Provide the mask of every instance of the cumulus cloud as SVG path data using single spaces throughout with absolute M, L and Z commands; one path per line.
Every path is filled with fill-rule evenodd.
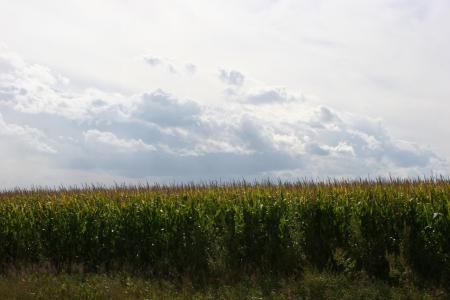
M 246 102 L 252 104 L 263 104 L 284 103 L 292 101 L 303 101 L 303 95 L 294 95 L 287 92 L 285 88 L 265 88 L 256 91 L 252 91 L 248 93 L 245 97 Z
M 151 67 L 164 67 L 169 73 L 174 74 L 179 74 L 179 70 L 184 70 L 188 75 L 192 75 L 196 73 L 197 69 L 196 65 L 192 63 L 180 63 L 173 60 L 172 59 L 164 58 L 156 56 L 148 55 L 144 55 L 143 58 L 144 62 Z
M 247 100 L 249 101 L 248 102 L 257 104 L 266 103 L 279 102 L 286 101 L 287 97 L 285 91 L 281 90 L 273 89 L 269 89 L 271 90 L 266 90 L 260 91 L 256 93 L 248 95 Z
M 63 170 L 68 174 L 87 172 L 108 173 L 112 178 L 157 180 L 161 178 L 176 178 L 180 180 L 230 178 L 256 178 L 280 176 L 284 178 L 340 176 L 393 175 L 425 175 L 446 163 L 431 151 L 410 142 L 395 140 L 379 120 L 334 110 L 329 107 L 319 106 L 280 88 L 245 90 L 235 94 L 238 101 L 225 104 L 207 105 L 191 100 L 179 98 L 161 89 L 130 95 L 106 92 L 99 89 L 91 89 L 75 92 L 69 80 L 42 66 L 29 64 L 17 57 L 2 55 L 0 61 L 0 109 L 17 120 L 14 124 L 8 123 L 0 116 L 0 145 L 7 145 L 8 141 L 14 139 L 19 147 L 32 149 L 49 157 L 46 163 L 54 167 L 54 177 Z M 226 72 L 226 77 L 234 83 L 244 82 L 231 72 Z M 15 151 L 6 153 L 10 159 L 15 157 Z M 27 158 L 35 157 L 32 152 L 27 152 Z M 27 166 L 23 164 L 23 174 L 27 173 Z M 249 105 L 265 103 L 269 105 Z
M 294 92 L 290 91 L 284 87 L 260 87 L 253 87 L 249 88 L 245 87 L 227 87 L 224 91 L 224 95 L 229 99 L 243 104 L 254 105 L 274 105 L 287 104 L 295 102 L 301 102 L 305 101 L 305 97 L 302 93 Z
M 228 85 L 235 86 L 241 86 L 243 85 L 245 80 L 245 76 L 241 73 L 239 71 L 233 70 L 226 70 L 222 69 L 219 73 L 219 78 L 220 80 Z
M 28 64 L 15 54 L 0 51 L 0 65 L 7 66 L 0 74 L 0 105 L 5 105 L 11 107 L 19 112 L 31 114 L 39 114 L 46 113 L 52 115 L 58 115 L 68 119 L 83 121 L 97 119 L 101 113 L 107 118 L 113 117 L 109 114 L 120 114 L 116 116 L 117 118 L 121 114 L 121 110 L 127 106 L 121 95 L 112 93 L 106 93 L 96 89 L 89 89 L 82 92 L 76 92 L 70 85 L 69 79 L 53 72 L 47 67 L 35 64 Z
M 157 149 L 153 146 L 145 143 L 140 139 L 122 139 L 117 137 L 114 133 L 110 132 L 103 132 L 98 130 L 92 129 L 94 130 L 89 130 L 84 133 L 85 142 L 90 146 L 94 146 L 95 147 L 99 146 L 107 150 L 116 150 L 122 152 L 153 151 Z
M 27 126 L 22 126 L 15 124 L 10 124 L 5 122 L 1 113 L 0 114 L 0 138 L 7 139 L 9 140 L 4 143 L 9 144 L 10 148 L 15 143 L 19 143 L 30 150 L 35 151 L 51 154 L 57 153 L 57 151 L 50 145 L 46 142 L 46 136 L 41 130 Z M 5 147 L 9 145 L 4 145 Z
M 200 106 L 192 101 L 181 102 L 162 90 L 157 90 L 150 93 L 144 93 L 138 100 L 132 112 L 132 116 L 141 120 L 164 126 L 185 126 L 190 125 L 196 122 L 201 112 Z

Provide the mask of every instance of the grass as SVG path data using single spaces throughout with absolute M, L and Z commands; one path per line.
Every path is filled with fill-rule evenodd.
M 122 272 L 110 274 L 84 273 L 56 273 L 45 269 L 31 270 L 22 271 L 11 271 L 0 277 L 0 299 L 7 299 L 315 299 L 448 299 L 449 295 L 444 289 L 417 287 L 406 283 L 394 286 L 380 280 L 371 279 L 363 274 L 356 277 L 351 278 L 341 274 L 308 271 L 303 274 L 301 278 L 282 278 L 274 281 L 272 277 L 248 277 L 233 281 L 225 282 L 217 282 L 201 285 L 197 285 L 188 279 L 173 281 L 145 278 Z
M 23 299 L 27 290 L 38 295 L 71 295 L 81 298 L 108 298 L 112 295 L 130 299 L 149 296 L 155 298 L 212 298 L 215 292 L 230 298 L 274 297 L 316 299 L 322 298 L 407 299 L 448 296 L 450 277 L 450 180 L 433 178 L 424 180 L 375 180 L 281 183 L 242 183 L 166 186 L 118 186 L 111 188 L 96 187 L 22 190 L 9 190 L 0 193 L 0 289 L 6 299 L 15 293 Z M 127 287 L 122 278 L 128 278 L 135 290 Z

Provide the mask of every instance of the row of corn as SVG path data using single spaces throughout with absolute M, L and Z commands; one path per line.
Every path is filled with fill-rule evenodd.
M 3 191 L 0 195 L 0 270 L 11 266 L 46 263 L 58 269 L 78 265 L 90 271 L 124 269 L 161 276 L 236 274 L 244 272 L 267 272 L 281 274 L 300 274 L 305 267 L 341 271 L 362 271 L 379 278 L 390 278 L 394 271 L 410 272 L 426 280 L 450 282 L 450 180 L 398 180 L 277 183 L 254 184 L 240 183 L 174 186 L 118 186 L 110 188 L 95 187 Z

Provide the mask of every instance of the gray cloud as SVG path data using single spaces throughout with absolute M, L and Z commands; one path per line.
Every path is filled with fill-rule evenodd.
M 190 64 L 186 64 L 185 67 L 186 72 L 190 74 L 195 74 L 197 70 L 197 66 L 193 64 L 189 63 Z
M 225 70 L 221 69 L 219 74 L 219 78 L 220 80 L 228 85 L 238 86 L 242 86 L 243 85 L 245 80 L 245 76 L 241 73 L 239 71 L 233 70 Z
M 241 143 L 245 145 L 249 150 L 257 152 L 266 152 L 275 150 L 273 146 L 274 142 L 266 132 L 262 124 L 254 121 L 247 116 L 245 116 L 241 121 L 240 125 L 237 129 L 235 133 L 238 138 L 239 138 Z
M 173 74 L 177 74 L 178 72 L 176 68 L 171 62 L 166 59 L 154 56 L 144 56 L 143 60 L 144 58 L 145 63 L 152 67 L 164 66 L 167 70 L 168 71 Z
M 316 143 L 309 143 L 305 145 L 305 148 L 306 152 L 314 155 L 325 156 L 330 154 L 329 150 L 325 149 L 318 144 Z
M 185 64 L 184 67 L 182 65 L 175 63 L 170 59 L 158 57 L 156 56 L 147 55 L 143 57 L 143 59 L 145 63 L 152 67 L 164 67 L 169 73 L 173 74 L 177 74 L 179 73 L 178 69 L 184 69 L 187 73 L 192 75 L 196 72 L 197 68 L 194 64 L 190 63 Z
M 163 60 L 161 58 L 152 56 L 145 56 L 144 59 L 145 62 L 149 65 L 153 67 L 163 64 Z
M 146 93 L 141 96 L 133 111 L 132 116 L 144 121 L 151 122 L 158 125 L 165 126 L 187 126 L 196 123 L 201 112 L 199 105 L 192 101 L 180 102 L 179 100 L 172 97 L 167 93 L 161 90 L 150 93 Z
M 169 72 L 173 74 L 177 74 L 178 72 L 175 67 L 171 64 L 168 64 L 167 69 L 168 67 Z

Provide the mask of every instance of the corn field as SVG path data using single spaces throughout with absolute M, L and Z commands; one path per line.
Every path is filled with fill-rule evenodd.
M 306 268 L 339 272 L 363 271 L 373 277 L 387 279 L 399 272 L 410 272 L 423 280 L 443 283 L 450 282 L 450 181 L 443 179 L 409 180 L 376 180 L 281 183 L 240 183 L 168 186 L 118 186 L 111 188 L 95 187 L 23 190 L 8 190 L 0 193 L 0 271 L 16 265 L 48 264 L 58 269 L 80 266 L 89 271 L 126 269 L 158 276 L 217 276 L 247 273 L 300 274 Z

